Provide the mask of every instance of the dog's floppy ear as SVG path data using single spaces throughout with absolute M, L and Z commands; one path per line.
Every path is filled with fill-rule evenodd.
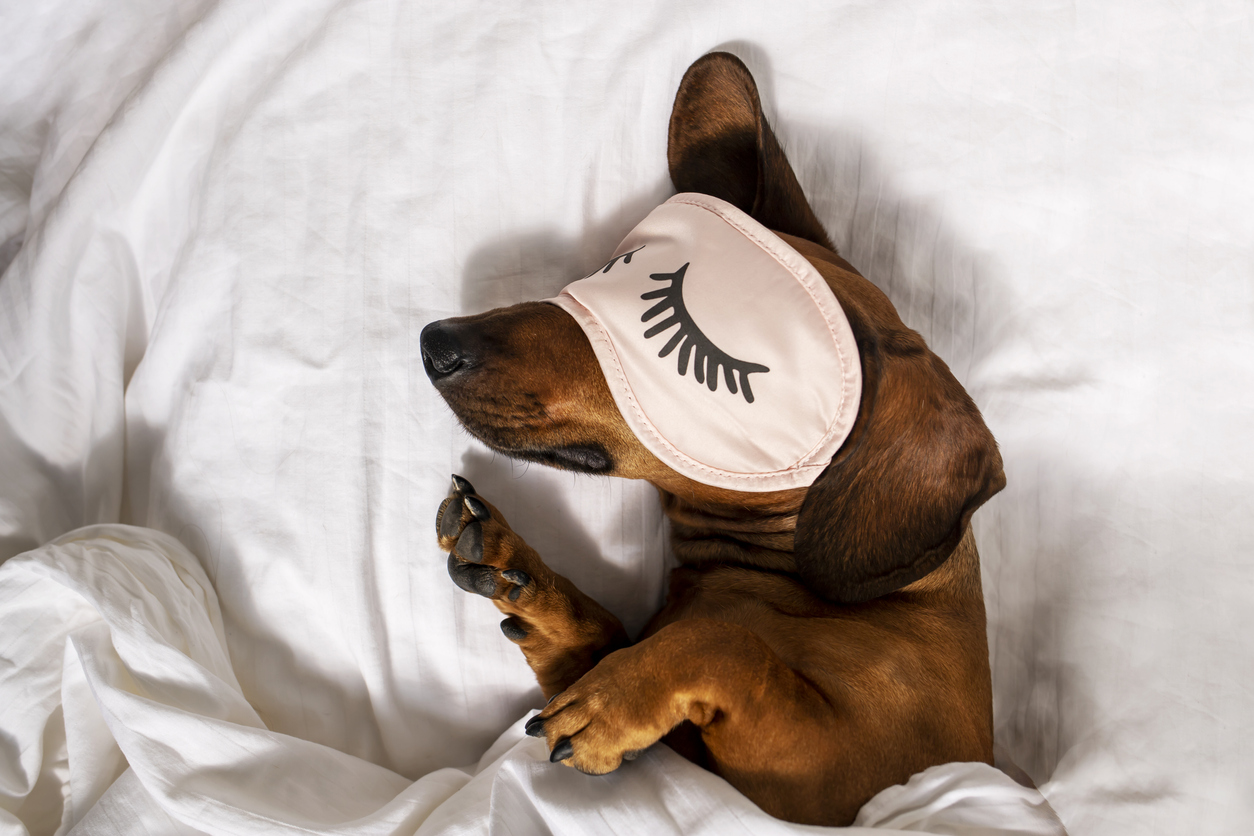
M 976 509 L 1005 485 L 1000 454 L 977 408 L 943 362 L 930 351 L 918 334 L 906 328 L 885 296 L 840 259 L 805 198 L 794 173 L 761 110 L 757 86 L 744 64 L 731 54 L 715 52 L 703 56 L 686 71 L 677 94 L 669 126 L 668 161 L 672 181 L 679 191 L 705 193 L 728 201 L 772 230 L 814 243 L 828 252 L 813 254 L 843 275 L 828 279 L 854 331 L 862 362 L 863 392 L 855 425 L 836 456 L 807 492 L 796 525 L 794 556 L 800 576 L 812 590 L 835 602 L 854 603 L 886 595 L 930 573 L 952 554 Z
M 885 595 L 927 575 L 945 561 L 957 546 L 975 510 L 1006 485 L 1001 456 L 976 406 L 942 360 L 929 350 L 920 336 L 903 325 L 886 297 L 863 278 L 852 276 L 834 289 L 855 333 L 862 361 L 863 391 L 855 426 L 841 449 L 808 491 L 797 521 L 794 555 L 801 577 L 814 592 L 839 603 L 856 603 Z
M 832 250 L 831 242 L 808 203 L 794 173 L 761 110 L 759 95 L 752 75 L 740 60 L 729 53 L 715 52 L 704 56 L 689 66 L 679 86 L 668 127 L 668 161 L 671 178 L 678 191 L 708 194 L 728 201 L 770 229 L 799 237 Z

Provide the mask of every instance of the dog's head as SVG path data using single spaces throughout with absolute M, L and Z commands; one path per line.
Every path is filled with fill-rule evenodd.
M 876 598 L 914 582 L 940 565 L 956 547 L 976 509 L 1005 485 L 1001 456 L 975 405 L 945 365 L 899 317 L 887 297 L 836 254 L 762 113 L 756 86 L 746 67 L 732 55 L 713 52 L 694 63 L 682 80 L 670 121 L 668 159 L 671 177 L 678 191 L 703 193 L 725 200 L 775 232 L 812 264 L 833 292 L 847 318 L 860 355 L 862 392 L 853 428 L 820 476 L 807 488 L 747 494 L 694 481 L 663 463 L 643 445 L 622 416 L 585 332 L 568 312 L 550 303 L 536 302 L 432 323 L 423 330 L 421 346 L 426 373 L 467 430 L 490 447 L 510 456 L 575 471 L 644 479 L 690 503 L 727 507 L 798 506 L 793 553 L 797 570 L 810 589 L 838 603 Z

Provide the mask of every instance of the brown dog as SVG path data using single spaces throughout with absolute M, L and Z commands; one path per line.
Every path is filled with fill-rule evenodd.
M 420 339 L 427 373 L 466 429 L 495 451 L 565 469 L 647 480 L 658 488 L 681 566 L 673 574 L 668 601 L 633 645 L 614 616 L 553 571 L 460 476 L 436 520 L 451 577 L 461 588 L 489 597 L 506 615 L 501 630 L 519 645 L 550 702 L 526 730 L 546 737 L 554 760 L 601 775 L 663 738 L 683 755 L 717 773 L 773 816 L 801 823 L 847 825 L 870 797 L 930 766 L 951 761 L 993 761 L 991 690 L 979 563 L 969 524 L 972 513 L 1006 483 L 995 442 L 972 401 L 946 367 L 899 318 L 889 300 L 834 251 L 762 113 L 754 80 L 739 59 L 716 52 L 699 59 L 683 77 L 670 121 L 668 159 L 675 188 L 726 199 L 778 234 L 812 263 L 832 289 L 852 328 L 861 355 L 863 392 L 854 429 L 822 475 L 808 488 L 750 494 L 698 484 L 664 465 L 635 438 L 619 412 L 589 343 L 572 317 L 552 304 L 532 303 L 429 324 Z

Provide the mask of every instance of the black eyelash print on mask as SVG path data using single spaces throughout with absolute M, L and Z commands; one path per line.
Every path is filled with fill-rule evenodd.
M 684 277 L 690 261 L 673 273 L 654 273 L 649 276 L 656 281 L 670 281 L 670 286 L 641 294 L 641 300 L 662 299 L 640 317 L 645 323 L 671 308 L 671 316 L 645 330 L 644 337 L 648 339 L 676 325 L 678 329 L 657 355 L 664 358 L 679 346 L 678 373 L 682 376 L 686 375 L 689 359 L 695 352 L 694 377 L 698 383 L 705 382 L 711 391 L 717 390 L 719 368 L 722 367 L 728 388 L 732 394 L 738 393 L 737 374 L 739 378 L 739 389 L 748 403 L 755 402 L 748 378 L 749 374 L 770 372 L 766 366 L 735 359 L 714 345 L 696 325 L 686 307 L 682 291 Z
M 632 256 L 637 252 L 644 249 L 645 245 L 641 245 L 640 247 L 612 258 L 604 267 L 594 271 L 584 278 L 589 278 L 598 272 L 603 273 L 608 273 L 613 266 L 621 259 L 624 264 L 630 264 Z

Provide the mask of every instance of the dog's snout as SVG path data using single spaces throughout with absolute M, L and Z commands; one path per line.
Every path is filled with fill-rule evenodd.
M 420 344 L 424 368 L 429 378 L 435 382 L 471 365 L 472 358 L 463 339 L 462 340 L 454 327 L 444 321 L 436 321 L 425 326 L 420 336 Z

